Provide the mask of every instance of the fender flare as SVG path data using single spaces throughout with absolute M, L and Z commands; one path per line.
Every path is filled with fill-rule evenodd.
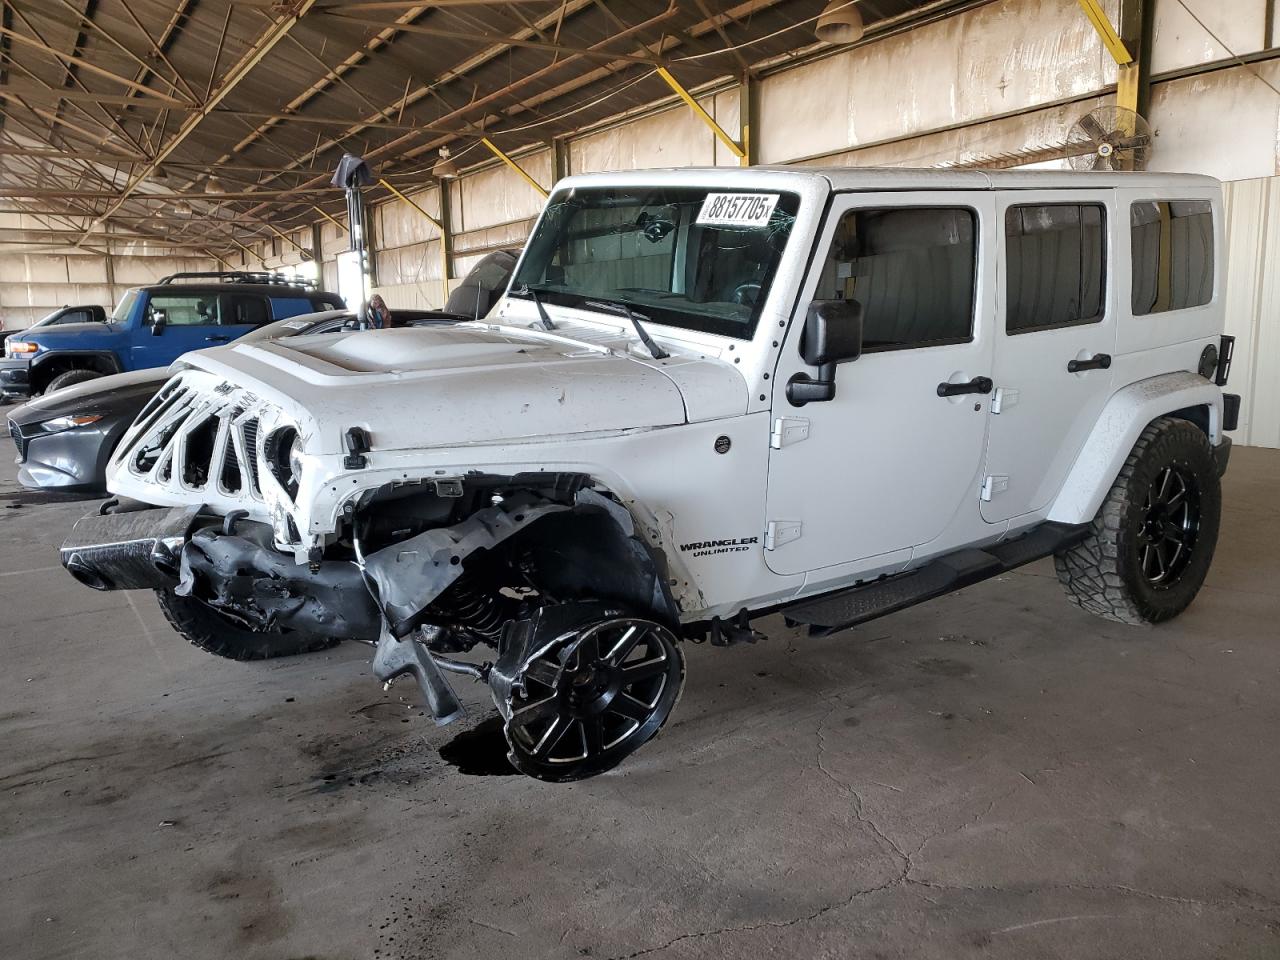
M 123 372 L 123 368 L 116 353 L 109 350 L 50 350 L 33 358 L 29 370 L 34 373 L 36 369 L 45 366 L 49 361 L 67 358 L 92 358 L 104 361 L 111 367 L 113 373 Z
M 1113 394 L 1103 410 L 1048 513 L 1047 520 L 1074 524 L 1091 522 L 1143 430 L 1158 417 L 1188 408 L 1207 407 L 1210 445 L 1217 446 L 1222 438 L 1222 393 L 1220 388 L 1197 374 L 1180 371 L 1161 375 L 1130 384 Z

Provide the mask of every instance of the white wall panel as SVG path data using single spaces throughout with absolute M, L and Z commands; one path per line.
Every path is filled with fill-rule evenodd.
M 1280 172 L 1276 133 L 1280 128 L 1280 98 L 1245 68 L 1231 68 L 1153 86 L 1150 119 L 1156 134 L 1149 170 L 1206 173 L 1227 181 L 1272 176 Z M 1251 67 L 1280 88 L 1280 63 L 1258 63 Z
M 66 267 L 69 281 L 73 283 L 88 284 L 106 284 L 108 279 L 106 258 L 97 256 L 68 256 L 66 260 Z
M 1239 55 L 1255 52 L 1265 48 L 1264 33 L 1267 0 L 1185 0 L 1193 12 L 1226 46 L 1216 42 L 1177 0 L 1167 0 L 1154 5 L 1154 31 L 1152 69 L 1157 73 L 1202 63 L 1226 59 L 1233 53 Z
M 1280 176 L 1227 184 L 1225 190 L 1227 214 L 1228 272 L 1226 289 L 1227 333 L 1236 336 L 1236 353 L 1228 389 L 1242 396 L 1240 427 L 1233 438 L 1240 444 L 1280 448 L 1280 280 L 1275 265 L 1280 262 Z
M 569 169 L 576 174 L 602 171 L 715 165 L 718 160 L 717 148 L 736 162 L 729 150 L 720 145 L 709 127 L 687 106 L 680 104 L 667 110 L 575 139 L 569 143 Z M 717 119 L 731 136 L 738 137 L 737 95 L 731 99 L 718 97 L 699 98 L 699 103 L 714 117 L 722 107 L 726 115 Z
M 762 163 L 783 162 L 985 118 L 1089 93 L 1115 81 L 1116 68 L 1074 0 L 999 0 L 975 10 L 766 78 L 761 84 L 759 150 Z M 1107 0 L 1103 5 L 1114 16 L 1119 0 Z
M 453 231 L 462 232 L 536 216 L 542 207 L 543 199 L 524 179 L 503 164 L 460 179 L 450 184 L 451 226 Z M 534 180 L 548 188 L 552 182 L 552 155 L 550 149 L 514 158 Z
M 439 232 L 436 227 L 411 205 L 399 199 L 378 204 L 375 208 L 376 224 L 375 240 L 380 248 L 388 249 L 431 240 L 437 237 Z M 438 220 L 440 216 L 440 195 L 437 187 L 409 195 L 414 202 Z
M 851 150 L 802 163 L 811 166 L 908 166 L 929 167 L 1009 153 L 1028 145 L 1046 145 L 1063 141 L 1074 123 L 1092 109 L 1109 101 L 1110 97 L 1100 97 L 1086 101 L 1049 108 L 1031 113 L 980 123 L 891 143 Z

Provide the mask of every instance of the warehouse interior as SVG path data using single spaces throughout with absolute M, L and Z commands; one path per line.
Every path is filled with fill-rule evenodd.
M 1116 170 L 1207 175 L 1222 181 L 1225 334 L 1235 338 L 1229 390 L 1240 397 L 1216 556 L 1198 600 L 1178 619 L 1150 628 L 1103 622 L 1064 605 L 1051 558 L 825 638 L 774 615 L 760 621 L 761 641 L 724 650 L 684 643 L 689 676 L 679 708 L 657 741 L 614 771 L 567 785 L 515 776 L 485 688 L 459 683 L 465 720 L 437 728 L 409 683 L 375 686 L 370 648 L 353 642 L 301 656 L 245 663 L 214 659 L 175 636 L 148 592 L 83 590 L 64 571 L 57 551 L 73 524 L 107 496 L 26 489 L 8 455 L 0 466 L 0 588 L 11 664 L 0 683 L 0 956 L 249 958 L 756 957 L 1274 957 L 1280 949 L 1280 838 L 1271 800 L 1280 783 L 1268 746 L 1280 731 L 1280 552 L 1280 277 L 1280 25 L 1270 0 L 0 0 L 0 328 L 12 338 L 66 305 L 119 306 L 129 291 L 180 273 L 272 272 L 338 295 L 354 311 L 375 294 L 394 311 L 439 311 L 486 256 L 523 247 L 558 181 L 577 174 L 715 167 L 1071 171 L 1093 169 L 1100 120 L 1142 143 Z M 344 153 L 365 161 L 363 252 L 355 250 L 348 195 L 333 179 Z

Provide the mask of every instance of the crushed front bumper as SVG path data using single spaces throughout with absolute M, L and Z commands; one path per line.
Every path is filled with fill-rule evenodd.
M 114 512 L 100 512 L 80 519 L 61 549 L 62 564 L 79 582 L 98 590 L 171 588 L 181 595 L 192 596 L 259 630 L 296 629 L 331 637 L 372 640 L 378 637 L 380 617 L 357 566 L 347 561 L 326 561 L 308 566 L 272 548 L 270 525 L 250 521 L 220 518 L 205 513 L 202 506 L 163 508 L 128 505 L 122 510 L 117 503 Z
M 168 508 L 119 509 L 121 505 L 110 500 L 101 510 L 78 521 L 59 552 L 62 564 L 76 580 L 96 590 L 133 589 L 155 589 L 177 584 L 180 553 L 201 510 L 199 506 Z M 117 512 L 105 512 L 114 505 Z

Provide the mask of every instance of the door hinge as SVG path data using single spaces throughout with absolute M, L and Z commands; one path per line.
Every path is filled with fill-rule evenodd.
M 768 521 L 766 528 L 764 546 L 766 550 L 774 550 L 801 537 L 802 525 L 801 521 Z
M 1009 477 L 1002 475 L 989 475 L 984 479 L 981 490 L 981 500 L 990 502 L 995 494 L 1007 491 L 1009 484 Z
M 775 420 L 771 435 L 770 446 L 774 449 L 780 449 L 784 446 L 802 441 L 808 438 L 809 434 L 810 422 L 807 418 L 780 417 Z
M 990 407 L 992 414 L 999 414 L 1018 403 L 1019 399 L 1019 391 L 1015 389 L 1005 388 L 997 388 L 992 399 Z

